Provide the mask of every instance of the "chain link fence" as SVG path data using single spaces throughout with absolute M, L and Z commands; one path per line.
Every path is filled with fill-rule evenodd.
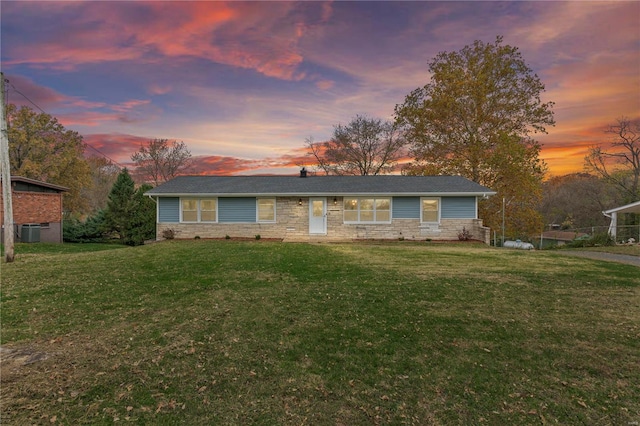
M 618 225 L 616 228 L 616 243 L 627 243 L 631 239 L 636 242 L 640 242 L 640 225 Z M 577 232 L 584 233 L 591 235 L 609 232 L 609 226 L 597 226 L 599 227 L 580 228 L 576 229 Z
M 571 242 L 576 239 L 590 239 L 596 236 L 603 236 L 609 234 L 609 226 L 593 226 L 589 227 L 568 229 L 558 229 L 529 238 L 527 241 L 533 244 L 537 249 L 563 245 Z M 632 242 L 637 244 L 640 243 L 640 225 L 620 225 L 616 227 L 616 243 L 622 244 Z M 502 238 L 499 231 L 492 230 L 491 239 L 491 246 L 502 247 Z M 518 239 L 505 234 L 504 241 L 516 240 Z

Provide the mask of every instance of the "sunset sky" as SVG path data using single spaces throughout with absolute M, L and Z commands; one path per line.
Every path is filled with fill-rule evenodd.
M 556 126 L 537 138 L 543 145 L 542 155 L 552 176 L 582 170 L 587 147 L 608 141 L 604 129 L 618 117 L 640 118 L 640 2 L 541 1 L 529 2 L 235 2 L 131 1 L 41 2 L 1 1 L 1 69 L 9 80 L 9 103 L 39 107 L 57 118 L 65 127 L 80 132 L 88 144 L 124 166 L 141 144 L 156 138 L 184 141 L 196 159 L 197 172 L 212 174 L 293 174 L 304 161 L 304 139 L 328 140 L 335 124 L 347 124 L 356 114 L 392 119 L 394 108 L 412 90 L 429 82 L 428 63 L 439 51 L 456 51 L 476 40 L 493 43 L 497 35 L 504 35 L 504 43 L 518 47 L 524 58 L 546 86 L 543 101 L 555 101 Z

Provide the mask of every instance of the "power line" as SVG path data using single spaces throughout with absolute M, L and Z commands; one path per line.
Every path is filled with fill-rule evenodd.
M 22 96 L 29 102 L 44 114 L 50 115 L 28 97 L 17 89 L 8 79 L 4 80 L 12 87 L 14 91 Z M 102 156 L 121 168 L 125 168 L 123 166 L 99 150 L 88 143 L 83 141 L 85 145 L 92 149 Z M 8 94 L 8 87 L 7 92 Z M 7 98 L 8 100 L 8 95 Z
M 16 92 L 22 96 L 33 105 L 43 113 L 47 114 L 45 111 L 29 98 L 21 92 L 8 80 L 6 80 L 9 84 Z
M 86 142 L 84 142 L 86 145 L 87 146 L 95 151 L 102 156 L 121 168 L 124 168 L 124 166 L 120 164 L 116 161 L 110 158 L 110 157 L 103 153 L 99 150 L 88 143 Z

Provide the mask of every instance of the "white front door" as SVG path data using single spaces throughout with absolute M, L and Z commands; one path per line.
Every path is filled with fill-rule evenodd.
M 309 200 L 309 234 L 319 234 L 326 235 L 327 231 L 327 225 L 326 198 L 322 197 L 311 197 Z

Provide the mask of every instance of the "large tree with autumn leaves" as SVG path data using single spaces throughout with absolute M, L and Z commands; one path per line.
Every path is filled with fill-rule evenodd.
M 10 103 L 7 107 L 7 113 L 9 148 L 9 155 L 12 175 L 25 177 L 67 187 L 69 191 L 64 194 L 64 204 L 65 210 L 76 212 L 86 212 L 88 208 L 87 202 L 82 193 L 83 188 L 91 186 L 91 173 L 90 168 L 84 156 L 85 145 L 81 135 L 74 131 L 68 130 L 49 114 L 36 112 L 25 106 L 18 108 Z
M 541 95 L 544 91 L 544 84 L 525 62 L 517 48 L 504 44 L 501 36 L 493 43 L 475 42 L 458 51 L 439 53 L 429 64 L 430 82 L 407 95 L 403 103 L 395 107 L 396 123 L 405 129 L 414 162 L 403 170 L 408 174 L 438 174 L 461 175 L 497 191 L 498 195 L 480 203 L 480 214 L 487 225 L 495 229 L 501 229 L 503 201 L 505 206 L 507 236 L 522 236 L 540 232 L 542 227 L 541 217 L 536 208 L 541 195 L 541 186 L 546 167 L 539 155 L 541 146 L 531 135 L 539 132 L 546 133 L 546 127 L 554 125 L 552 102 L 542 102 Z

